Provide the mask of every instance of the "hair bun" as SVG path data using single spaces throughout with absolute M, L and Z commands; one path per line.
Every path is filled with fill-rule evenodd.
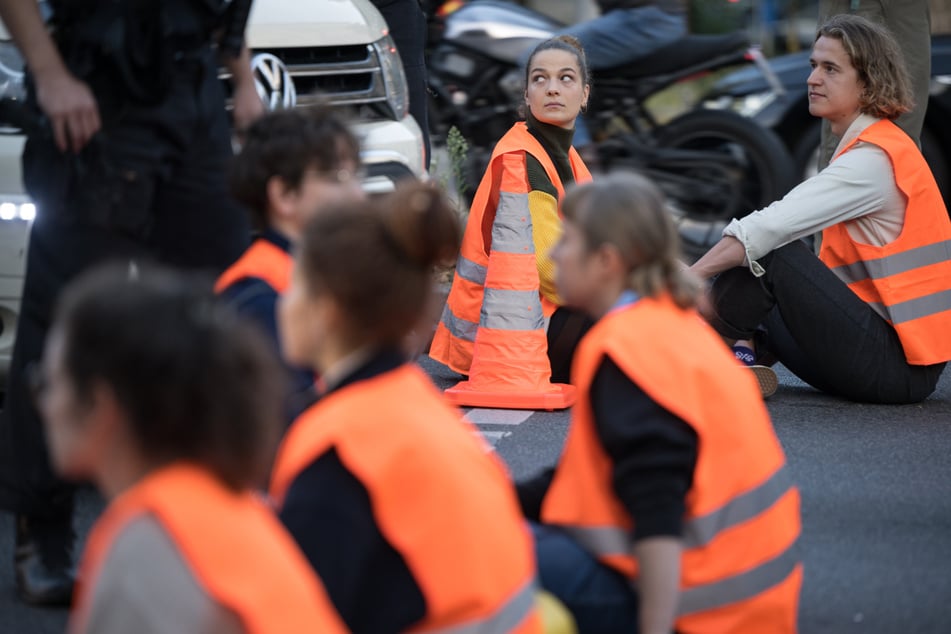
M 434 184 L 417 181 L 403 182 L 390 194 L 380 199 L 382 214 L 387 230 L 400 254 L 422 268 L 428 268 L 438 263 L 454 259 L 458 252 L 460 241 L 460 227 L 455 210 L 443 191 Z

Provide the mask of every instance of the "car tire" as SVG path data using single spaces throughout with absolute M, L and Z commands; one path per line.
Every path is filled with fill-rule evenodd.
M 682 216 L 675 215 L 678 224 L 684 256 L 691 261 L 699 257 L 719 240 L 722 230 L 731 219 L 742 217 L 781 198 L 794 184 L 793 164 L 786 147 L 775 133 L 735 113 L 715 110 L 695 110 L 677 118 L 657 131 L 659 147 L 665 148 L 721 154 L 727 162 L 738 161 L 743 167 L 739 178 L 720 179 L 720 173 L 715 170 L 694 173 L 673 171 L 678 178 L 690 177 L 709 185 L 719 183 L 724 190 L 734 189 L 722 207 L 713 204 L 710 211 L 694 210 L 689 205 L 681 210 Z M 678 207 L 678 193 L 665 191 L 673 207 Z M 663 189 L 664 173 L 662 168 L 652 174 Z M 705 205 L 711 207 L 712 200 Z

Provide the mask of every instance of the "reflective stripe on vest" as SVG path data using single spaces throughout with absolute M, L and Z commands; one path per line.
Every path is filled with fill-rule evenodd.
M 946 311 L 951 303 L 951 289 L 895 304 L 887 308 L 884 304 L 877 302 L 870 302 L 870 306 L 883 316 L 889 319 L 893 325 L 899 325 Z
M 221 274 L 215 285 L 215 293 L 221 293 L 232 285 L 241 280 L 251 278 L 262 279 L 278 293 L 284 293 L 289 286 L 293 264 L 291 255 L 270 241 L 263 238 L 257 238 L 237 261 Z
M 427 634 L 505 634 L 514 631 L 528 619 L 534 612 L 536 604 L 535 594 L 537 585 L 533 579 L 519 590 L 492 615 L 487 617 L 456 626 L 426 630 Z
M 907 135 L 891 122 L 883 120 L 870 125 L 841 152 L 848 152 L 858 141 L 873 144 L 885 152 L 892 166 L 896 185 L 907 201 L 903 225 L 898 236 L 886 245 L 878 246 L 857 242 L 848 231 L 849 223 L 840 223 L 824 230 L 820 258 L 854 293 L 894 326 L 909 364 L 928 365 L 951 360 L 951 224 L 939 190 L 921 153 Z
M 839 277 L 853 283 L 868 279 L 878 280 L 910 271 L 914 269 L 946 262 L 951 260 L 951 240 L 946 240 L 937 243 L 926 245 L 883 257 L 837 266 L 831 269 Z
M 459 256 L 456 268 L 456 273 L 463 279 L 479 285 L 484 285 L 487 271 L 487 267 L 476 263 L 466 258 Z
M 732 499 L 725 505 L 702 516 L 691 518 L 685 521 L 683 529 L 684 549 L 696 548 L 708 545 L 722 532 L 754 518 L 774 505 L 794 487 L 787 467 L 785 464 L 767 480 L 755 488 Z M 566 526 L 565 530 L 569 532 L 593 554 L 606 557 L 629 556 L 634 544 L 629 532 L 613 526 L 597 527 Z
M 801 560 L 798 551 L 798 540 L 775 557 L 745 572 L 708 584 L 696 586 L 683 590 L 680 595 L 677 613 L 679 617 L 720 608 L 752 598 L 780 584 L 794 573 Z
M 470 342 L 474 342 L 479 325 L 477 322 L 470 322 L 455 316 L 451 310 L 446 307 L 443 311 L 441 322 L 452 334 L 454 337 Z
M 611 486 L 613 464 L 598 435 L 590 398 L 592 380 L 606 355 L 654 402 L 693 428 L 698 438 L 698 454 L 690 490 L 686 495 L 681 562 L 681 596 L 676 630 L 690 633 L 713 631 L 734 634 L 753 632 L 794 632 L 801 572 L 795 546 L 800 534 L 799 498 L 754 379 L 739 366 L 713 331 L 693 311 L 677 308 L 667 296 L 641 298 L 637 303 L 622 307 L 602 317 L 580 343 L 572 369 L 572 379 L 582 394 L 575 406 L 562 456 L 542 506 L 541 521 L 563 528 L 604 564 L 624 574 L 633 584 L 639 572 L 634 554 L 633 521 Z

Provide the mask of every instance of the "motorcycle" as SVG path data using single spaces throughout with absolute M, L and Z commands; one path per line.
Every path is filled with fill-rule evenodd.
M 675 83 L 736 64 L 757 64 L 777 93 L 784 90 L 759 52 L 741 32 L 718 36 L 690 35 L 631 64 L 594 72 L 586 121 L 595 142 L 598 162 L 603 170 L 630 169 L 647 175 L 665 192 L 673 216 L 678 223 L 686 258 L 695 260 L 719 239 L 721 230 L 731 218 L 743 216 L 783 196 L 795 182 L 792 158 L 775 133 L 731 111 L 696 108 L 662 125 L 646 105 L 649 98 Z M 503 0 L 450 0 L 429 11 L 428 67 L 430 98 L 430 124 L 435 145 L 445 142 L 448 131 L 455 126 L 470 146 L 464 173 L 468 192 L 473 192 L 487 164 L 495 142 L 519 119 L 518 110 L 524 99 L 524 78 L 519 63 L 522 53 L 564 26 L 545 15 Z

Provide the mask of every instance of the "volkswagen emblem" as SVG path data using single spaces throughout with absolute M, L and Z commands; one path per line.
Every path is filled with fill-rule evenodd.
M 267 53 L 258 53 L 251 59 L 251 66 L 257 92 L 265 105 L 270 110 L 275 110 L 283 108 L 293 108 L 296 104 L 296 92 L 292 77 L 283 62 L 273 54 Z

